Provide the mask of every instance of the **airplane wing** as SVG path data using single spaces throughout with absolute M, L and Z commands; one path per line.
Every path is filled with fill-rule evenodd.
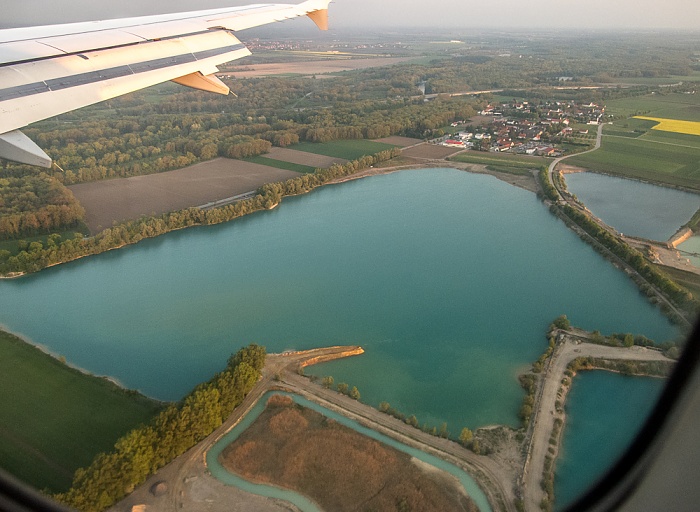
M 51 168 L 51 159 L 19 129 L 31 123 L 160 83 L 171 80 L 186 86 L 227 95 L 229 88 L 214 75 L 218 65 L 250 55 L 250 51 L 235 36 L 233 32 L 301 16 L 308 16 L 323 30 L 327 29 L 327 10 L 330 0 L 307 0 L 299 4 L 261 4 L 192 12 L 93 22 L 0 30 L 0 158 Z

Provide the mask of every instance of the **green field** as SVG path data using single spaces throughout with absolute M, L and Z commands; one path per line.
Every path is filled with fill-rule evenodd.
M 645 139 L 614 136 L 604 136 L 601 149 L 591 153 L 570 158 L 566 163 L 583 167 L 594 171 L 610 173 L 638 179 L 684 187 L 700 191 L 700 147 L 679 143 L 670 143 L 674 134 L 667 134 L 664 141 L 658 141 L 655 133 L 652 138 L 645 135 Z M 676 136 L 675 140 L 682 140 Z
M 375 154 L 382 151 L 389 150 L 395 147 L 394 145 L 361 139 L 356 139 L 352 140 L 342 140 L 320 143 L 303 142 L 289 147 L 291 149 L 321 155 L 349 160 L 354 160 L 363 156 Z
M 700 94 L 685 94 L 681 93 L 663 94 L 657 94 L 612 100 L 606 102 L 606 112 L 614 115 L 627 117 L 635 115 L 692 121 L 700 121 Z
M 313 173 L 316 169 L 313 167 L 269 158 L 261 156 L 246 159 L 246 161 L 281 169 L 302 173 Z
M 118 438 L 134 427 L 149 420 L 160 408 L 159 404 L 136 393 L 126 391 L 105 379 L 86 375 L 68 366 L 10 334 L 0 330 L 0 466 L 36 488 L 52 491 L 64 491 L 69 487 L 76 469 L 90 464 L 97 453 L 110 449 Z
M 625 137 L 636 138 L 648 133 L 657 123 L 653 121 L 633 118 L 629 118 L 621 121 L 616 121 L 611 125 L 606 125 L 604 128 L 604 135 L 613 135 Z
M 29 243 L 36 241 L 40 241 L 45 246 L 49 235 L 47 234 L 30 237 L 24 237 L 19 239 L 5 240 L 0 240 L 0 250 L 7 250 L 14 255 L 19 254 L 19 240 L 23 240 Z M 80 233 L 84 235 L 89 235 L 89 230 L 85 224 L 83 222 L 78 226 L 69 230 L 55 232 L 61 236 L 63 240 L 75 238 L 74 237 L 76 233 Z
M 531 169 L 537 169 L 543 165 L 549 165 L 550 161 L 542 157 L 479 152 L 475 151 L 468 151 L 448 158 L 448 160 L 486 165 L 491 170 L 505 172 L 513 174 L 529 174 Z

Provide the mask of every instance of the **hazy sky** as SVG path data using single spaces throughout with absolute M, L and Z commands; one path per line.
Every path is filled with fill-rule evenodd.
M 389 26 L 491 28 L 596 28 L 693 29 L 700 30 L 700 0 L 490 0 L 486 1 L 462 0 L 335 0 L 330 9 L 332 25 L 340 28 Z M 95 0 L 0 0 L 1 15 L 0 22 L 4 27 L 32 24 L 47 24 L 204 9 L 264 2 L 237 0 Z

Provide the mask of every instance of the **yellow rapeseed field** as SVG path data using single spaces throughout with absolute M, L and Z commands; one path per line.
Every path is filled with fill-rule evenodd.
M 671 119 L 647 117 L 643 116 L 635 116 L 636 119 L 648 120 L 660 123 L 651 129 L 700 136 L 700 122 L 686 121 Z

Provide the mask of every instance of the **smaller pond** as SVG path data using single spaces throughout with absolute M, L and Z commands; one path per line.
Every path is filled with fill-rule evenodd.
M 681 251 L 681 257 L 688 259 L 693 266 L 700 268 L 700 236 L 693 236 L 684 242 L 678 245 L 677 249 Z
M 624 452 L 636 435 L 654 406 L 666 383 L 665 379 L 645 377 L 632 377 L 605 371 L 586 371 L 578 374 L 574 379 L 567 398 L 566 409 L 567 416 L 564 428 L 562 445 L 556 464 L 554 489 L 556 510 L 561 510 L 570 505 L 610 469 L 615 462 Z M 626 421 L 622 425 L 618 419 L 625 417 Z
M 457 467 L 443 460 L 398 442 L 391 438 L 361 425 L 354 421 L 297 395 L 272 390 L 264 395 L 238 425 L 223 437 L 207 452 L 206 459 L 208 469 L 214 477 L 228 485 L 235 486 L 245 491 L 261 496 L 284 500 L 292 503 L 305 512 L 320 512 L 318 506 L 307 498 L 293 491 L 272 486 L 253 483 L 243 479 L 226 470 L 219 462 L 219 457 L 225 448 L 230 444 L 255 421 L 265 408 L 268 398 L 274 394 L 280 394 L 292 397 L 299 404 L 326 416 L 360 433 L 419 459 L 451 474 L 459 479 L 468 494 L 482 512 L 490 512 L 491 508 L 486 497 L 473 479 L 466 473 Z
M 700 207 L 700 195 L 675 189 L 658 186 L 638 181 L 588 172 L 564 175 L 568 190 L 582 201 L 591 212 L 618 231 L 627 235 L 665 242 L 683 225 L 687 222 Z

